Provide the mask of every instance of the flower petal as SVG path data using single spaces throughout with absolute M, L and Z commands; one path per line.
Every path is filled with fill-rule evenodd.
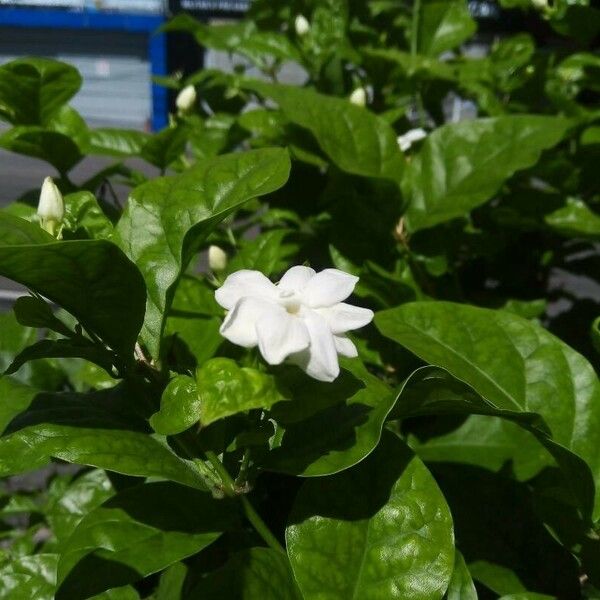
M 258 271 L 250 270 L 240 270 L 229 275 L 223 284 L 215 293 L 215 299 L 222 307 L 228 310 L 232 310 L 240 299 L 244 297 L 255 297 L 267 299 L 275 298 L 277 293 L 276 286 L 263 274 Z
M 343 335 L 339 336 L 335 335 L 334 340 L 336 350 L 340 355 L 351 358 L 354 358 L 358 356 L 358 352 L 355 345 L 350 339 Z
M 303 320 L 295 316 L 290 315 L 284 308 L 278 306 L 262 316 L 256 323 L 259 350 L 266 361 L 273 365 L 281 364 L 290 354 L 296 353 L 308 348 L 310 341 L 308 330 Z
M 306 350 L 290 356 L 290 360 L 299 366 L 310 376 L 320 381 L 331 382 L 339 375 L 339 365 L 333 336 L 324 318 L 313 311 L 308 311 L 303 318 L 310 337 L 310 347 Z
M 312 308 L 327 307 L 333 306 L 347 298 L 352 292 L 359 278 L 339 270 L 335 269 L 325 269 L 314 276 L 308 283 L 304 289 L 303 294 L 306 303 Z
M 261 298 L 245 297 L 238 301 L 233 310 L 229 312 L 220 328 L 220 332 L 223 336 L 234 344 L 249 348 L 254 347 L 258 344 L 258 339 L 256 331 L 256 323 L 262 316 L 280 308 L 276 303 Z
M 326 308 L 317 309 L 317 312 L 326 319 L 333 334 L 338 334 L 343 333 L 360 328 L 370 323 L 374 316 L 373 310 L 363 308 L 344 303 L 338 303 L 337 305 Z
M 317 273 L 312 268 L 304 266 L 293 266 L 282 277 L 278 284 L 278 288 L 281 290 L 299 292 L 307 285 L 308 281 L 314 277 Z

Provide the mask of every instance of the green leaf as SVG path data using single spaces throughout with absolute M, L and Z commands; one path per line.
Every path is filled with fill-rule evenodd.
M 472 579 L 462 554 L 456 549 L 455 554 L 454 568 L 447 592 L 446 600 L 477 600 L 478 596 Z
M 229 416 L 254 409 L 268 409 L 285 398 L 278 389 L 274 378 L 255 369 L 246 367 L 239 368 L 235 361 L 225 358 L 214 358 L 200 367 L 196 373 L 197 392 L 200 398 L 199 409 L 200 422 L 204 426 Z
M 65 542 L 85 515 L 113 495 L 112 485 L 105 472 L 101 470 L 93 470 L 75 477 L 65 489 L 61 487 L 55 493 L 51 484 L 48 494 L 52 497 L 45 511 L 45 514 L 53 534 L 58 539 L 59 543 Z
M 139 272 L 116 245 L 108 241 L 96 240 L 67 241 L 57 242 L 37 225 L 6 214 L 0 214 L 0 274 L 18 282 L 63 307 L 79 320 L 83 326 L 96 334 L 115 350 L 128 359 L 131 355 L 143 320 L 145 299 L 144 282 Z
M 195 379 L 186 375 L 176 375 L 169 383 L 162 394 L 160 407 L 160 411 L 152 415 L 150 423 L 154 430 L 161 435 L 173 435 L 184 431 L 199 421 L 200 409 L 200 400 Z
M 14 558 L 7 564 L 3 565 L 0 569 L 0 600 L 54 600 L 54 593 L 57 561 L 59 556 L 55 554 L 37 554 L 32 556 L 25 556 Z
M 417 46 L 420 53 L 432 56 L 436 56 L 459 45 L 471 37 L 475 32 L 477 28 L 475 21 L 471 18 L 467 3 L 463 0 L 452 0 L 443 2 L 435 1 L 422 3 L 418 31 Z
M 272 415 L 276 422 L 278 431 L 271 451 L 266 458 L 263 466 L 272 470 L 309 477 L 336 473 L 352 466 L 364 459 L 378 444 L 385 419 L 396 401 L 395 394 L 378 378 L 370 374 L 360 361 L 342 359 L 343 372 L 334 383 L 324 383 L 307 379 L 304 373 L 294 368 L 284 368 L 277 374 L 283 389 L 289 389 L 292 401 L 274 407 Z
M 378 313 L 375 318 L 376 325 L 383 334 L 406 347 L 422 359 L 447 370 L 455 377 L 471 386 L 489 404 L 487 409 L 503 416 L 519 413 L 542 416 L 543 423 L 531 422 L 531 429 L 547 447 L 566 472 L 575 469 L 571 481 L 574 493 L 586 515 L 594 508 L 594 515 L 600 510 L 600 499 L 597 494 L 595 505 L 586 473 L 578 459 L 583 459 L 589 467 L 596 482 L 600 479 L 600 461 L 596 449 L 600 441 L 600 383 L 591 365 L 579 354 L 539 326 L 510 313 L 445 302 L 415 302 Z M 546 425 L 552 439 L 542 435 Z
M 297 49 L 285 35 L 270 31 L 258 31 L 256 25 L 251 21 L 236 23 L 215 24 L 207 25 L 186 14 L 179 14 L 161 29 L 165 31 L 185 31 L 193 34 L 200 45 L 212 49 L 238 53 L 246 57 L 259 66 L 267 67 L 269 63 L 264 56 L 270 56 L 279 60 L 299 60 L 299 55 Z
M 165 315 L 169 307 L 173 286 L 208 233 L 223 219 L 248 200 L 274 191 L 285 183 L 289 174 L 290 164 L 287 151 L 279 149 L 268 149 L 221 156 L 210 159 L 176 177 L 158 178 L 135 189 L 130 196 L 127 207 L 116 228 L 115 239 L 142 272 L 148 291 L 146 317 L 142 335 L 153 356 L 158 356 Z
M 286 556 L 281 553 L 268 548 L 260 547 L 255 547 L 234 554 L 224 566 L 205 577 L 192 589 L 191 596 L 208 600 L 221 600 L 225 598 L 242 598 L 246 600 L 299 600 L 303 597 L 299 593 L 290 568 L 290 564 Z
M 0 66 L 0 116 L 15 125 L 43 125 L 65 104 L 76 94 L 82 84 L 82 78 L 74 67 L 58 61 L 42 58 L 32 58 L 28 57 L 15 60 Z
M 165 482 L 157 482 L 125 489 L 85 516 L 72 534 L 62 550 L 58 567 L 58 589 L 55 600 L 83 600 L 108 589 L 137 581 L 205 548 L 236 522 L 237 514 L 230 502 L 216 500 L 208 493 Z
M 102 347 L 90 342 L 85 338 L 81 338 L 50 340 L 41 340 L 25 349 L 16 356 L 5 372 L 7 374 L 12 374 L 16 372 L 26 363 L 30 361 L 46 358 L 80 358 L 93 363 L 101 367 L 109 374 L 113 373 L 113 365 L 115 361 L 114 355 Z
M 600 239 L 600 215 L 594 212 L 581 200 L 577 198 L 568 198 L 565 206 L 545 216 L 545 222 L 554 229 L 564 235 L 571 237 L 591 238 L 595 240 Z
M 509 421 L 505 418 L 485 416 L 476 414 L 469 417 L 455 429 L 447 433 L 442 433 L 428 439 L 420 439 L 419 433 L 409 436 L 409 444 L 425 462 L 456 462 L 480 466 L 495 472 L 501 471 L 509 465 L 518 481 L 528 480 L 535 476 L 545 467 L 554 465 L 554 460 L 535 435 L 514 422 Z M 411 396 L 419 393 L 425 387 L 417 384 L 411 390 Z M 432 385 L 436 394 L 443 395 L 444 387 Z M 464 405 L 464 412 L 476 411 L 476 407 Z
M 364 599 L 434 600 L 442 598 L 451 578 L 454 562 L 454 544 L 451 514 L 432 476 L 423 464 L 398 438 L 388 433 L 370 457 L 351 469 L 330 477 L 307 480 L 298 493 L 286 532 L 288 552 L 296 580 L 305 599 L 333 600 Z
M 112 223 L 100 207 L 95 197 L 92 193 L 85 191 L 75 192 L 64 197 L 65 209 L 65 216 L 63 222 L 63 236 L 65 230 L 77 232 L 83 228 L 89 237 L 93 239 L 107 239 L 112 235 L 113 229 Z
M 140 152 L 141 157 L 150 163 L 163 171 L 172 163 L 184 152 L 187 139 L 187 132 L 185 127 L 177 126 L 165 128 L 147 139 L 143 145 Z
M 55 316 L 50 306 L 43 299 L 33 296 L 23 296 L 18 298 L 13 306 L 14 313 L 17 320 L 20 324 L 27 327 L 42 328 L 47 328 L 67 336 L 72 334 L 71 330 Z
M 563 118 L 528 115 L 515 115 L 465 121 L 440 127 L 427 137 L 420 152 L 410 163 L 405 182 L 410 198 L 410 204 L 406 214 L 408 227 L 412 231 L 427 228 L 451 219 L 467 215 L 469 211 L 490 199 L 498 190 L 504 181 L 518 171 L 534 165 L 538 160 L 542 151 L 555 145 L 560 141 L 571 124 Z
M 300 126 L 310 130 L 323 150 L 339 168 L 350 173 L 370 177 L 379 177 L 399 181 L 404 170 L 405 160 L 398 147 L 396 134 L 387 122 L 364 108 L 356 106 L 345 99 L 323 95 L 309 89 L 261 82 L 248 79 L 240 80 L 240 85 L 261 95 L 275 101 L 288 119 Z
M 139 156 L 145 143 L 149 140 L 149 135 L 145 132 L 128 129 L 106 128 L 97 128 L 89 131 L 89 144 L 86 150 L 88 154 L 94 154 L 118 157 L 126 157 Z
M 17 126 L 0 135 L 0 147 L 13 152 L 41 159 L 51 164 L 62 174 L 66 173 L 84 157 L 75 142 L 69 137 L 61 133 L 34 126 Z
M 194 466 L 171 452 L 164 443 L 148 434 L 146 421 L 134 411 L 136 397 L 130 389 L 122 386 L 91 394 L 50 394 L 24 387 L 19 389 L 15 383 L 3 378 L 0 385 L 7 385 L 10 391 L 0 416 L 7 425 L 0 439 L 0 477 L 31 471 L 45 465 L 53 458 L 141 477 L 160 477 L 203 490 L 204 484 Z
M 252 240 L 244 241 L 236 254 L 229 262 L 227 266 L 227 272 L 231 273 L 243 269 L 257 270 L 268 276 L 282 271 L 289 263 L 289 257 L 294 251 L 294 246 L 282 244 L 284 239 L 289 232 L 285 230 L 279 229 L 264 232 Z

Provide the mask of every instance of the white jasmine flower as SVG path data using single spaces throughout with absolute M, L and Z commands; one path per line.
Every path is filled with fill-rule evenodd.
M 188 85 L 181 90 L 178 95 L 176 99 L 176 105 L 179 111 L 183 113 L 188 112 L 194 107 L 196 100 L 197 96 L 195 88 L 193 85 Z
M 301 37 L 305 36 L 310 30 L 310 24 L 308 20 L 302 14 L 296 15 L 294 26 L 295 24 L 295 30 L 297 35 Z
M 208 256 L 209 268 L 213 271 L 217 272 L 225 269 L 227 265 L 228 259 L 226 252 L 220 247 L 215 245 L 210 245 L 208 251 Z
M 427 136 L 427 132 L 421 128 L 416 128 L 408 131 L 404 134 L 398 137 L 397 140 L 399 147 L 402 152 L 409 150 L 412 144 L 423 139 Z
M 65 211 L 63 198 L 61 193 L 51 177 L 46 177 L 41 188 L 37 212 L 42 228 L 52 235 L 55 235 L 63 220 Z
M 351 94 L 349 98 L 350 102 L 358 106 L 366 106 L 367 102 L 367 92 L 365 88 L 359 87 L 354 90 Z
M 365 326 L 372 320 L 374 314 L 371 310 L 350 305 L 343 302 L 352 292 L 359 278 L 336 269 L 326 269 L 318 273 L 309 267 L 296 266 L 289 269 L 277 284 L 272 283 L 267 277 L 258 271 L 242 270 L 229 275 L 222 286 L 215 292 L 215 298 L 221 306 L 229 311 L 220 329 L 221 334 L 232 343 L 249 348 L 258 347 L 265 360 L 272 365 L 280 364 L 286 359 L 299 366 L 310 376 L 321 381 L 332 382 L 339 374 L 338 354 L 349 357 L 357 357 L 357 350 L 353 343 L 345 336 L 346 332 Z

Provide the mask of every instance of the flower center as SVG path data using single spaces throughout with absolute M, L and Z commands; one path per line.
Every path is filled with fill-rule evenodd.
M 301 305 L 300 299 L 294 291 L 284 290 L 279 292 L 279 300 L 280 304 L 284 307 L 289 314 L 295 315 L 300 311 Z

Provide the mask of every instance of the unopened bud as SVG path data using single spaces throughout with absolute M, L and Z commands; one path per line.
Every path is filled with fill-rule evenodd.
M 533 6 L 539 10 L 544 10 L 548 8 L 548 0 L 531 0 Z
M 181 90 L 178 95 L 176 99 L 176 105 L 180 113 L 186 113 L 190 111 L 194 106 L 197 98 L 195 87 L 192 85 L 188 85 Z
M 295 19 L 295 30 L 297 35 L 301 37 L 306 35 L 310 30 L 310 24 L 308 20 L 303 15 L 299 14 Z
M 211 271 L 216 272 L 222 271 L 226 269 L 228 258 L 226 252 L 221 248 L 219 246 L 211 245 L 208 250 L 208 255 L 209 267 Z
M 61 193 L 51 177 L 46 177 L 41 188 L 37 212 L 42 228 L 52 235 L 56 235 L 64 217 L 64 201 Z
M 427 136 L 427 132 L 421 128 L 416 128 L 410 130 L 397 138 L 398 145 L 401 151 L 405 152 L 410 149 L 413 143 L 417 142 L 423 139 Z
M 367 92 L 364 87 L 359 87 L 354 90 L 351 94 L 349 98 L 350 102 L 355 105 L 364 107 L 367 103 Z

